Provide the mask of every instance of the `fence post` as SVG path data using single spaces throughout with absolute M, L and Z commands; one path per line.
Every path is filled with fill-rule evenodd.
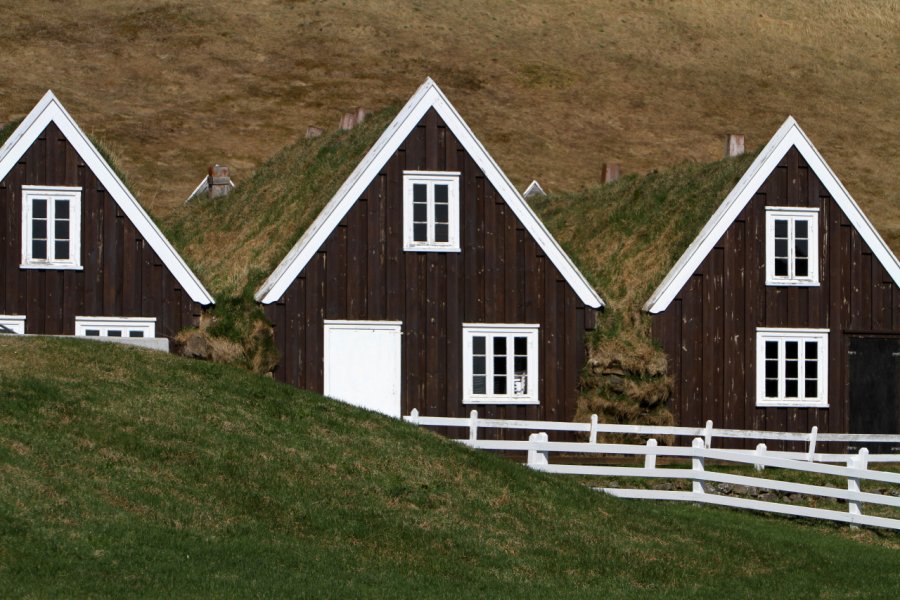
M 469 439 L 471 441 L 476 441 L 478 432 L 478 411 L 473 409 L 470 414 L 470 422 L 469 426 L 470 430 Z
M 763 456 L 767 449 L 766 444 L 760 443 L 756 446 L 755 455 L 759 456 Z M 765 468 L 764 464 L 758 463 L 753 466 L 758 471 L 763 471 Z
M 692 459 L 692 471 L 704 471 L 704 458 L 701 456 L 694 456 Z M 706 492 L 705 486 L 705 482 L 694 480 L 692 484 L 692 492 L 695 493 L 702 494 Z M 695 449 L 700 449 L 704 448 L 704 440 L 698 437 L 693 439 L 692 446 Z
M 652 438 L 647 440 L 646 444 L 648 449 L 654 449 L 652 453 L 649 451 L 645 456 L 645 460 L 644 469 L 656 469 L 656 456 L 655 449 L 657 446 L 657 441 Z
M 848 468 L 867 470 L 868 460 L 868 452 L 867 448 L 861 448 L 857 455 L 849 457 L 847 463 Z M 853 501 L 848 501 L 848 511 L 850 514 L 861 515 L 861 502 Z M 848 491 L 860 492 L 859 478 L 848 477 Z
M 817 426 L 813 426 L 810 433 L 809 442 L 809 448 L 808 452 L 807 461 L 812 462 L 814 455 L 815 451 L 817 434 L 818 430 Z
M 598 418 L 597 414 L 592 414 L 591 417 L 590 432 L 589 441 L 591 444 L 595 444 L 597 439 L 597 432 Z
M 407 420 L 411 423 L 418 425 L 419 417 L 419 413 L 417 409 L 413 407 Z
M 527 463 L 529 466 L 536 465 L 544 465 L 549 464 L 548 455 L 548 451 L 541 451 L 530 449 L 527 454 Z M 547 442 L 549 438 L 547 433 L 543 432 L 539 433 L 534 433 L 529 435 L 529 442 L 536 443 Z
M 713 423 L 712 420 L 707 420 L 705 428 L 705 436 L 704 440 L 706 448 L 711 448 Z

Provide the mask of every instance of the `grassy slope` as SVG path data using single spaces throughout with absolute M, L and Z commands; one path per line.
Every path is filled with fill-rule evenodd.
M 584 597 L 671 594 L 686 597 L 892 597 L 900 583 L 897 569 L 898 536 L 705 508 L 620 501 L 588 491 L 569 479 L 534 473 L 495 456 L 466 450 L 438 436 L 225 366 L 79 340 L 0 338 L 0 586 L 9 596 L 173 596 L 442 597 Z
M 574 190 L 598 180 L 601 162 L 622 161 L 627 172 L 644 172 L 690 160 L 704 162 L 721 156 L 724 133 L 744 133 L 752 146 L 762 145 L 789 113 L 795 115 L 894 248 L 900 241 L 900 145 L 895 143 L 900 127 L 896 98 L 900 96 L 900 8 L 895 1 L 767 0 L 750 4 L 703 0 L 658 2 L 558 0 L 469 0 L 461 2 L 375 0 L 299 2 L 256 0 L 239 2 L 134 0 L 36 1 L 4 4 L 4 35 L 0 40 L 0 123 L 25 114 L 48 88 L 53 88 L 85 129 L 108 141 L 124 160 L 139 199 L 158 216 L 179 207 L 212 162 L 230 164 L 237 179 L 246 179 L 256 166 L 303 133 L 311 122 L 335 128 L 341 113 L 359 105 L 376 108 L 404 102 L 428 74 L 436 79 L 518 186 L 538 177 L 547 190 Z

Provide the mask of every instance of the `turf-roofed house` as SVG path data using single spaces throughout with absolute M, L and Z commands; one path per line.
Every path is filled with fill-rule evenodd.
M 414 409 L 427 416 L 464 416 L 477 407 L 482 415 L 510 418 L 573 420 L 575 413 L 579 372 L 585 361 L 585 332 L 593 328 L 602 300 L 541 223 L 435 83 L 429 78 L 415 93 L 304 234 L 256 294 L 273 326 L 281 360 L 274 373 L 281 380 L 397 417 Z
M 126 338 L 145 345 L 168 348 L 168 340 L 184 328 L 197 325 L 202 308 L 214 301 L 88 137 L 84 134 L 53 93 L 49 90 L 0 148 L 0 331 L 7 333 Z
M 815 425 L 820 432 L 900 433 L 900 263 L 793 118 L 789 118 L 772 138 L 643 307 L 651 314 L 653 335 L 668 355 L 674 386 L 671 407 L 679 424 L 699 427 L 710 418 L 718 427 L 765 430 L 809 431 Z

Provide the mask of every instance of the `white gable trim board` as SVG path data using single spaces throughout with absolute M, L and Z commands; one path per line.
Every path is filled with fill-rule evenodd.
M 857 231 L 872 250 L 895 284 L 900 285 L 900 263 L 874 227 L 853 199 L 793 117 L 788 117 L 742 177 L 675 265 L 669 272 L 644 306 L 644 310 L 653 314 L 664 312 L 705 258 L 792 147 L 796 147 L 814 173 Z
M 415 93 L 296 244 L 256 293 L 255 297 L 260 303 L 269 304 L 281 298 L 288 288 L 390 158 L 430 108 L 434 108 L 526 229 L 572 288 L 581 301 L 591 308 L 601 308 L 604 302 L 572 262 L 484 148 L 434 81 L 429 78 Z
M 143 237 L 160 258 L 182 287 L 194 301 L 202 305 L 214 304 L 214 300 L 148 215 L 51 91 L 48 91 L 0 149 L 0 179 L 5 177 L 49 124 L 54 123 Z

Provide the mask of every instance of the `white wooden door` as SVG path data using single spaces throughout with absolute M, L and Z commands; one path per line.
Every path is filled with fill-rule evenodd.
M 390 321 L 348 321 L 326 320 L 324 327 L 324 393 L 328 396 L 358 406 L 399 418 L 401 413 L 401 323 Z

